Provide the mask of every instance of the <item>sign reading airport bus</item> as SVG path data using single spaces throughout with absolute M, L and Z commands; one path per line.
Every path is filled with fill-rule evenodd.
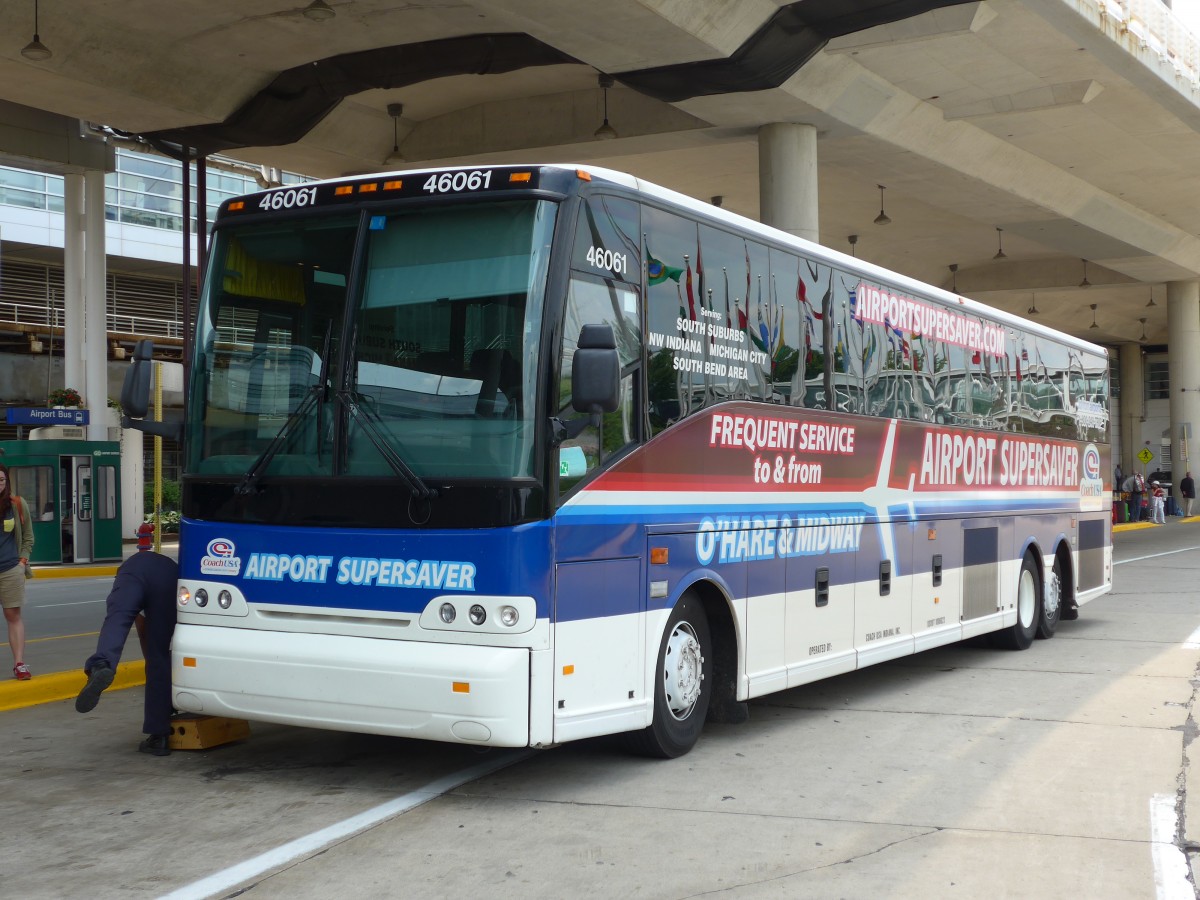
M 89 424 L 89 410 L 74 408 L 7 408 L 6 413 L 7 424 L 14 425 L 32 425 L 36 426 L 69 425 L 77 426 Z

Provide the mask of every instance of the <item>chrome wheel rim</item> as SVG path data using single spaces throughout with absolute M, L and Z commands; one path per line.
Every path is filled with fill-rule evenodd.
M 674 628 L 668 639 L 663 662 L 663 687 L 668 708 L 675 719 L 682 721 L 690 716 L 701 694 L 704 658 L 701 652 L 701 646 L 694 629 L 688 622 L 680 622 Z

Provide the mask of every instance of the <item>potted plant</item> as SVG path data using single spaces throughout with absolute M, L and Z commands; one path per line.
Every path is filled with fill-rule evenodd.
M 49 397 L 49 402 L 52 407 L 71 407 L 78 408 L 82 406 L 82 397 L 74 388 L 64 387 L 50 392 Z

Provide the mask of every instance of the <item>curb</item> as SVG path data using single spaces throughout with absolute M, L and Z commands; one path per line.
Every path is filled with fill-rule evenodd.
M 118 565 L 99 565 L 95 566 L 83 565 L 82 566 L 60 567 L 32 567 L 34 578 L 38 579 L 115 576 Z
M 7 680 L 0 683 L 0 712 L 75 698 L 87 681 L 81 670 L 34 676 L 30 681 Z M 144 659 L 119 665 L 109 691 L 139 686 L 145 684 L 145 664 Z

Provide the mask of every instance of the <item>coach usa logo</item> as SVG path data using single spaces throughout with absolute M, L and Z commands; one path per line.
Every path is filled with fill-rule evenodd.
M 239 574 L 241 566 L 241 559 L 236 556 L 236 547 L 233 541 L 223 538 L 215 538 L 208 543 L 205 556 L 200 560 L 200 571 L 205 574 L 226 575 L 234 576 Z

